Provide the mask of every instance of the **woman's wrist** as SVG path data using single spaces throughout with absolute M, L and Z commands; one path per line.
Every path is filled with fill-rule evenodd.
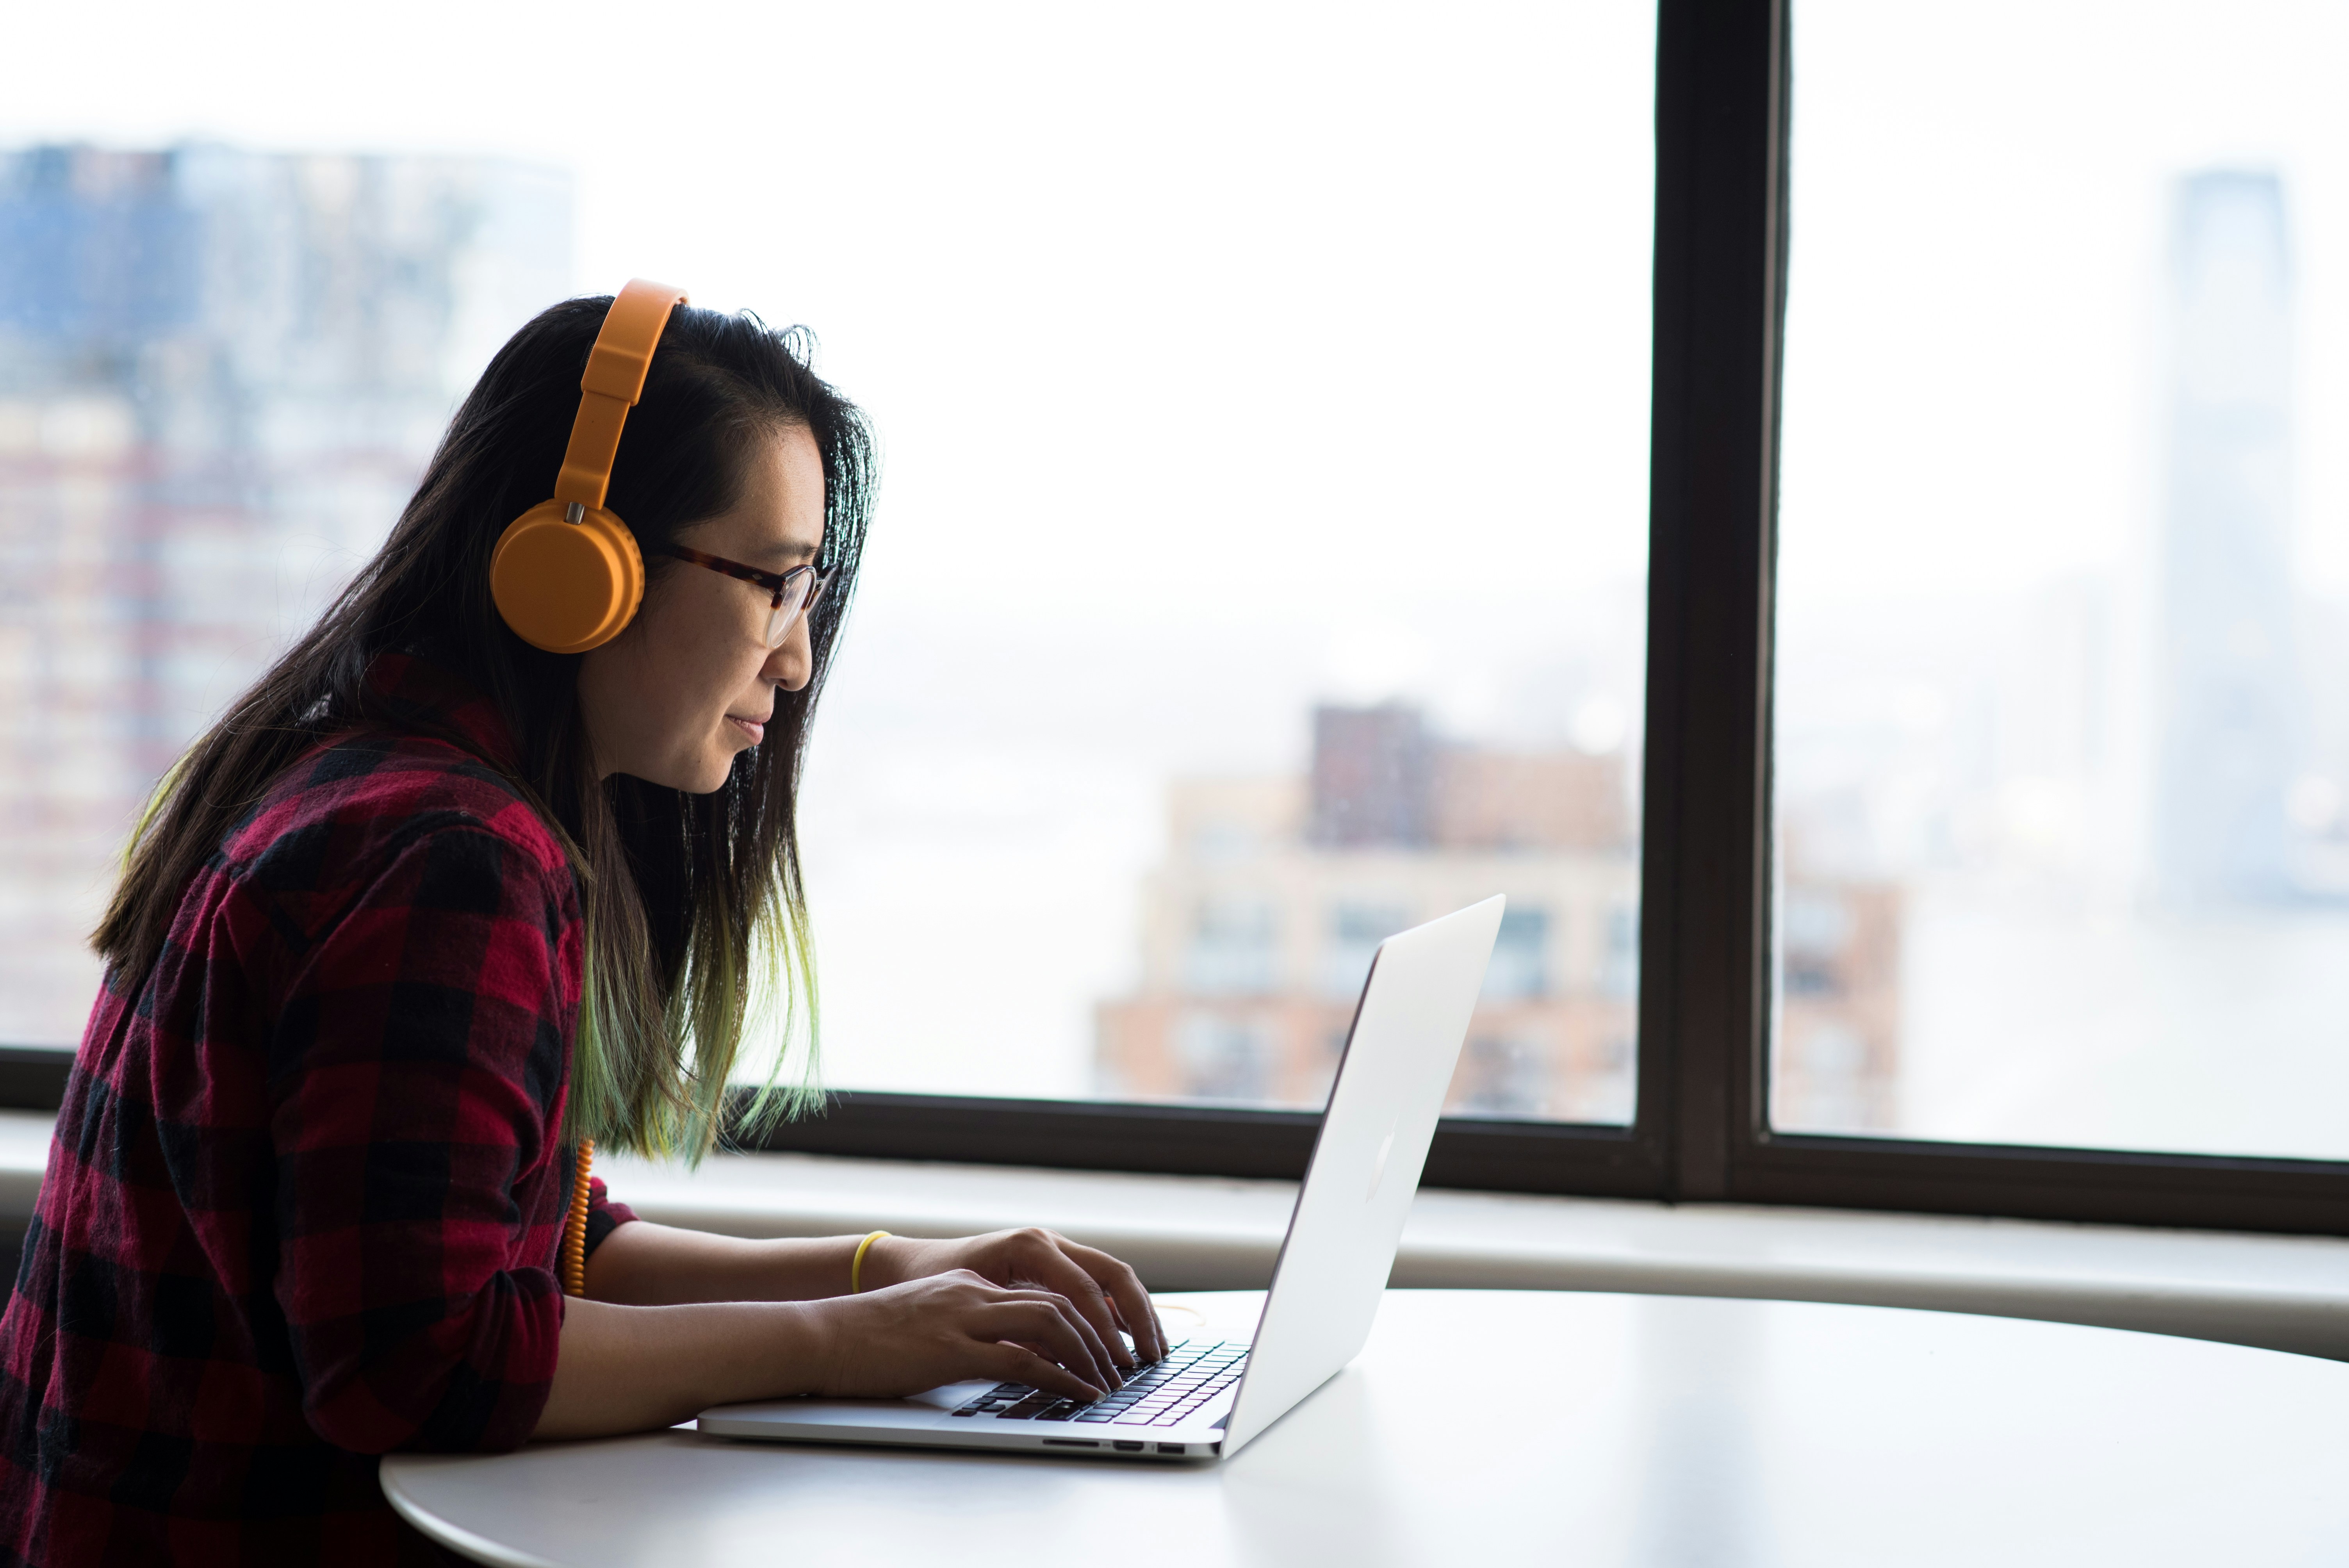
M 849 1264 L 843 1270 L 843 1294 L 865 1293 L 900 1284 L 910 1278 L 911 1253 L 920 1245 L 914 1240 L 883 1233 L 873 1236 L 868 1244 L 864 1234 L 849 1239 Z M 855 1260 L 855 1252 L 861 1245 L 864 1250 L 860 1266 Z
M 821 1300 L 731 1304 L 754 1321 L 737 1319 L 730 1331 L 721 1330 L 732 1351 L 719 1373 L 726 1390 L 708 1403 L 729 1403 L 823 1393 L 831 1387 L 838 1354 L 838 1327 Z
M 788 1386 L 762 1398 L 777 1398 L 824 1394 L 832 1389 L 838 1356 L 838 1326 L 835 1314 L 828 1310 L 824 1301 L 775 1303 L 780 1316 L 769 1343 L 769 1354 L 776 1369 L 789 1368 Z
M 591 1437 L 673 1424 L 711 1406 L 824 1391 L 835 1380 L 839 1351 L 833 1325 L 807 1303 L 723 1302 L 632 1307 L 577 1297 L 566 1310 L 553 1387 L 534 1436 L 552 1438 Z

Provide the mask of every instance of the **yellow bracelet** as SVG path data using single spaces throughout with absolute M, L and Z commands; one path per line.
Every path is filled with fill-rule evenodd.
M 852 1262 L 851 1277 L 851 1294 L 861 1294 L 861 1269 L 865 1253 L 874 1241 L 892 1234 L 885 1231 L 875 1230 L 864 1237 L 856 1249 Z

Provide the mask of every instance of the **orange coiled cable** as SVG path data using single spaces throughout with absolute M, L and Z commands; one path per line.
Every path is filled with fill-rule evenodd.
M 594 1145 L 591 1140 L 582 1140 L 578 1147 L 574 1183 L 562 1240 L 560 1256 L 562 1283 L 566 1295 L 585 1297 L 585 1239 L 590 1194 L 589 1184 Z

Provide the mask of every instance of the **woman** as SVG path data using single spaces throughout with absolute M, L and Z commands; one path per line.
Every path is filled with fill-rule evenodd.
M 748 1243 L 645 1223 L 588 1184 L 583 1295 L 564 1297 L 554 1267 L 582 1143 L 698 1159 L 719 1135 L 730 1068 L 762 990 L 812 1007 L 793 808 L 809 723 L 853 585 L 871 499 L 871 452 L 860 414 L 811 372 L 796 336 L 681 304 L 668 317 L 611 465 L 609 500 L 648 569 L 641 609 L 616 638 L 580 655 L 544 653 L 514 634 L 492 597 L 492 555 L 506 525 L 546 495 L 580 406 L 583 368 L 612 302 L 583 299 L 547 310 L 504 346 L 461 407 L 391 537 L 334 607 L 201 739 L 162 787 L 96 940 L 108 976 L 80 1047 L 17 1283 L 0 1325 L 0 1561 L 54 1563 L 155 1560 L 362 1563 L 429 1554 L 382 1501 L 375 1457 L 397 1448 L 481 1449 L 659 1427 L 715 1403 L 801 1393 L 895 1395 L 966 1377 L 1019 1381 L 1089 1398 L 1164 1345 L 1136 1276 L 1117 1260 L 1038 1230 L 936 1243 L 885 1237 Z M 771 1080 L 753 1119 L 799 1101 Z

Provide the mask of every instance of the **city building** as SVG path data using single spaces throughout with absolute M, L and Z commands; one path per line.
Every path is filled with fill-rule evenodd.
M 390 528 L 457 399 L 513 326 L 568 291 L 571 219 L 567 176 L 539 168 L 471 159 L 268 155 L 199 145 L 141 152 L 48 145 L 0 154 L 0 1043 L 68 1044 L 78 1038 L 98 975 L 86 944 L 139 806 L 188 741 L 330 598 Z
M 2282 187 L 2271 172 L 2216 169 L 2183 177 L 2175 187 L 2171 241 L 2165 500 L 2159 532 L 2156 686 L 2158 731 L 2153 840 L 2156 882 L 2165 899 L 2180 905 L 2272 903 L 2294 896 L 2291 797 L 2306 749 L 2295 623 L 2291 480 L 2292 289 Z
M 1803 875 L 1798 866 L 1790 867 L 1778 911 L 1779 983 L 1770 1090 L 1773 1125 L 1807 1132 L 1882 1132 L 1898 1129 L 1902 889 L 1890 882 Z
M 1306 777 L 1188 780 L 1169 791 L 1169 857 L 1143 888 L 1142 976 L 1135 993 L 1096 1007 L 1097 1088 L 1112 1097 L 1318 1107 L 1325 1098 L 1371 957 L 1384 936 L 1499 892 L 1510 901 L 1450 1097 L 1453 1113 L 1619 1123 L 1633 1113 L 1639 938 L 1637 835 L 1623 753 L 1510 752 L 1442 743 L 1413 707 L 1317 708 L 1311 768 Z M 1876 884 L 1803 882 L 1788 894 L 1797 975 L 1785 1008 L 1793 1102 L 1854 1128 L 1889 1126 L 1898 1029 L 1898 897 Z

